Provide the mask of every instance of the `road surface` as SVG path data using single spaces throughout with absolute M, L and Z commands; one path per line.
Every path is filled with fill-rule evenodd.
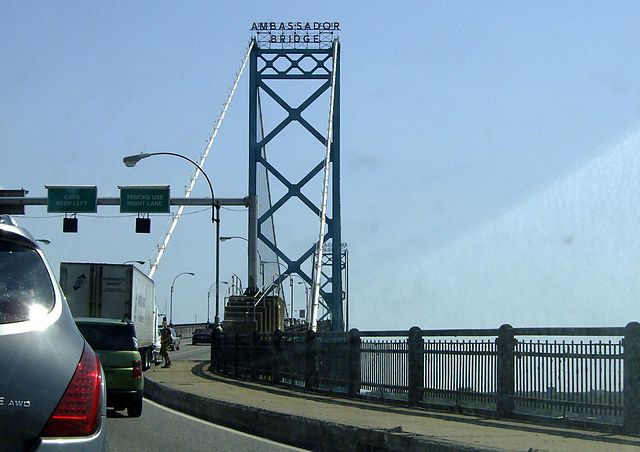
M 177 450 L 194 451 L 288 451 L 301 450 L 282 444 L 249 435 L 188 416 L 145 399 L 142 416 L 138 418 L 127 418 L 126 411 L 118 412 L 108 410 L 107 429 L 107 438 L 108 450 L 112 452 L 149 451 Z M 206 360 L 210 352 L 210 348 L 204 345 L 197 346 L 182 345 L 180 351 L 170 352 L 171 360 Z

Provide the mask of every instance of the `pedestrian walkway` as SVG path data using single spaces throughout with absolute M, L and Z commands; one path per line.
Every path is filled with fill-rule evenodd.
M 640 451 L 640 437 L 627 435 L 535 425 L 521 422 L 497 420 L 476 416 L 462 415 L 392 406 L 295 391 L 269 385 L 264 385 L 224 378 L 208 372 L 208 361 L 174 361 L 169 369 L 156 367 L 145 372 L 145 393 L 147 397 L 165 405 L 213 422 L 277 441 L 316 450 L 452 450 L 593 451 L 611 450 L 622 451 Z

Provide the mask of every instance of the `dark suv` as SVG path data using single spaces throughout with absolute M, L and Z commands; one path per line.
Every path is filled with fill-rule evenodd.
M 127 409 L 127 414 L 131 417 L 138 417 L 142 414 L 143 396 L 143 377 L 141 357 L 138 348 L 134 326 L 129 320 L 124 320 L 93 318 L 76 318 L 76 324 L 86 339 L 99 356 L 105 373 L 106 381 L 107 405 L 117 411 Z

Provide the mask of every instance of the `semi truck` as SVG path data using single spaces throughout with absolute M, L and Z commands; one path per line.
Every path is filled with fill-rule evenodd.
M 73 317 L 85 317 L 119 319 L 129 319 L 134 325 L 138 347 L 143 363 L 143 369 L 148 369 L 151 364 L 160 362 L 159 351 L 156 346 L 157 336 L 157 315 L 155 304 L 154 282 L 134 265 L 120 264 L 68 262 L 60 262 L 60 282 Z

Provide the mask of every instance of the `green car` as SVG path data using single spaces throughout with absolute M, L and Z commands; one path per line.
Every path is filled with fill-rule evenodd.
M 142 412 L 144 383 L 141 358 L 140 354 L 137 349 L 137 343 L 134 325 L 128 320 L 105 319 L 99 318 L 76 318 L 75 321 L 80 331 L 99 357 L 105 373 L 107 398 L 107 405 L 118 411 L 126 409 L 129 417 L 139 417 Z

